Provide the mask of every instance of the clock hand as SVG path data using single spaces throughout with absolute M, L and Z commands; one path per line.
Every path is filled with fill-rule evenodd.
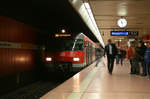
M 123 24 L 122 20 L 121 23 L 122 24 Z

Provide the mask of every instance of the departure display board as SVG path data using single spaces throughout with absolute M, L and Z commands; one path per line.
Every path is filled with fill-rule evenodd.
M 138 36 L 138 31 L 129 31 L 129 36 Z
M 125 31 L 111 31 L 111 36 L 128 36 L 129 34 L 129 32 Z
M 138 31 L 111 31 L 111 36 L 138 36 Z

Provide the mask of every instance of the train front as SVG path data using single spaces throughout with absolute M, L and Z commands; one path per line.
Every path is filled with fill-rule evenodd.
M 49 41 L 49 42 L 46 48 L 45 53 L 45 60 L 46 64 L 45 64 L 47 68 L 51 71 L 56 71 L 61 70 L 59 71 L 67 72 L 78 71 L 83 68 L 84 57 L 83 48 L 83 40 L 81 39 L 64 38 L 56 38 L 54 39 Z

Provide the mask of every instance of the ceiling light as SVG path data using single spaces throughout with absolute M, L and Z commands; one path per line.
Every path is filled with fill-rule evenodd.
M 66 32 L 65 29 L 62 29 L 61 32 L 64 33 Z

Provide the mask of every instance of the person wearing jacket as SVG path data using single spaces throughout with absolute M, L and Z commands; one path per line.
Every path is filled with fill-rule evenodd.
M 140 73 L 140 68 L 139 64 L 141 60 L 141 57 L 139 53 L 140 49 L 140 47 L 135 47 L 134 49 L 132 61 L 132 70 L 133 74 L 139 75 Z
M 147 47 L 146 52 L 145 50 L 144 60 L 146 64 L 147 70 L 147 74 L 149 78 L 150 76 L 150 41 L 146 44 L 148 44 Z
M 104 57 L 106 53 L 107 57 L 107 65 L 109 73 L 110 74 L 112 74 L 113 69 L 114 65 L 114 60 L 116 56 L 117 52 L 117 46 L 116 48 L 115 44 L 112 43 L 111 38 L 110 40 L 109 38 L 108 43 L 105 47 L 104 52 Z
M 134 74 L 133 66 L 132 62 L 133 64 L 133 56 L 135 47 L 134 46 L 134 42 L 131 42 L 131 44 L 129 48 L 128 48 L 126 53 L 126 57 L 130 62 L 131 67 L 130 70 L 130 74 Z
M 138 54 L 139 54 L 141 59 L 138 61 L 141 63 L 142 67 L 142 72 L 141 76 L 146 76 L 147 75 L 146 70 L 146 65 L 144 61 L 144 55 L 147 47 L 145 46 L 143 41 L 139 41 L 138 44 L 138 48 L 137 46 L 138 50 Z

